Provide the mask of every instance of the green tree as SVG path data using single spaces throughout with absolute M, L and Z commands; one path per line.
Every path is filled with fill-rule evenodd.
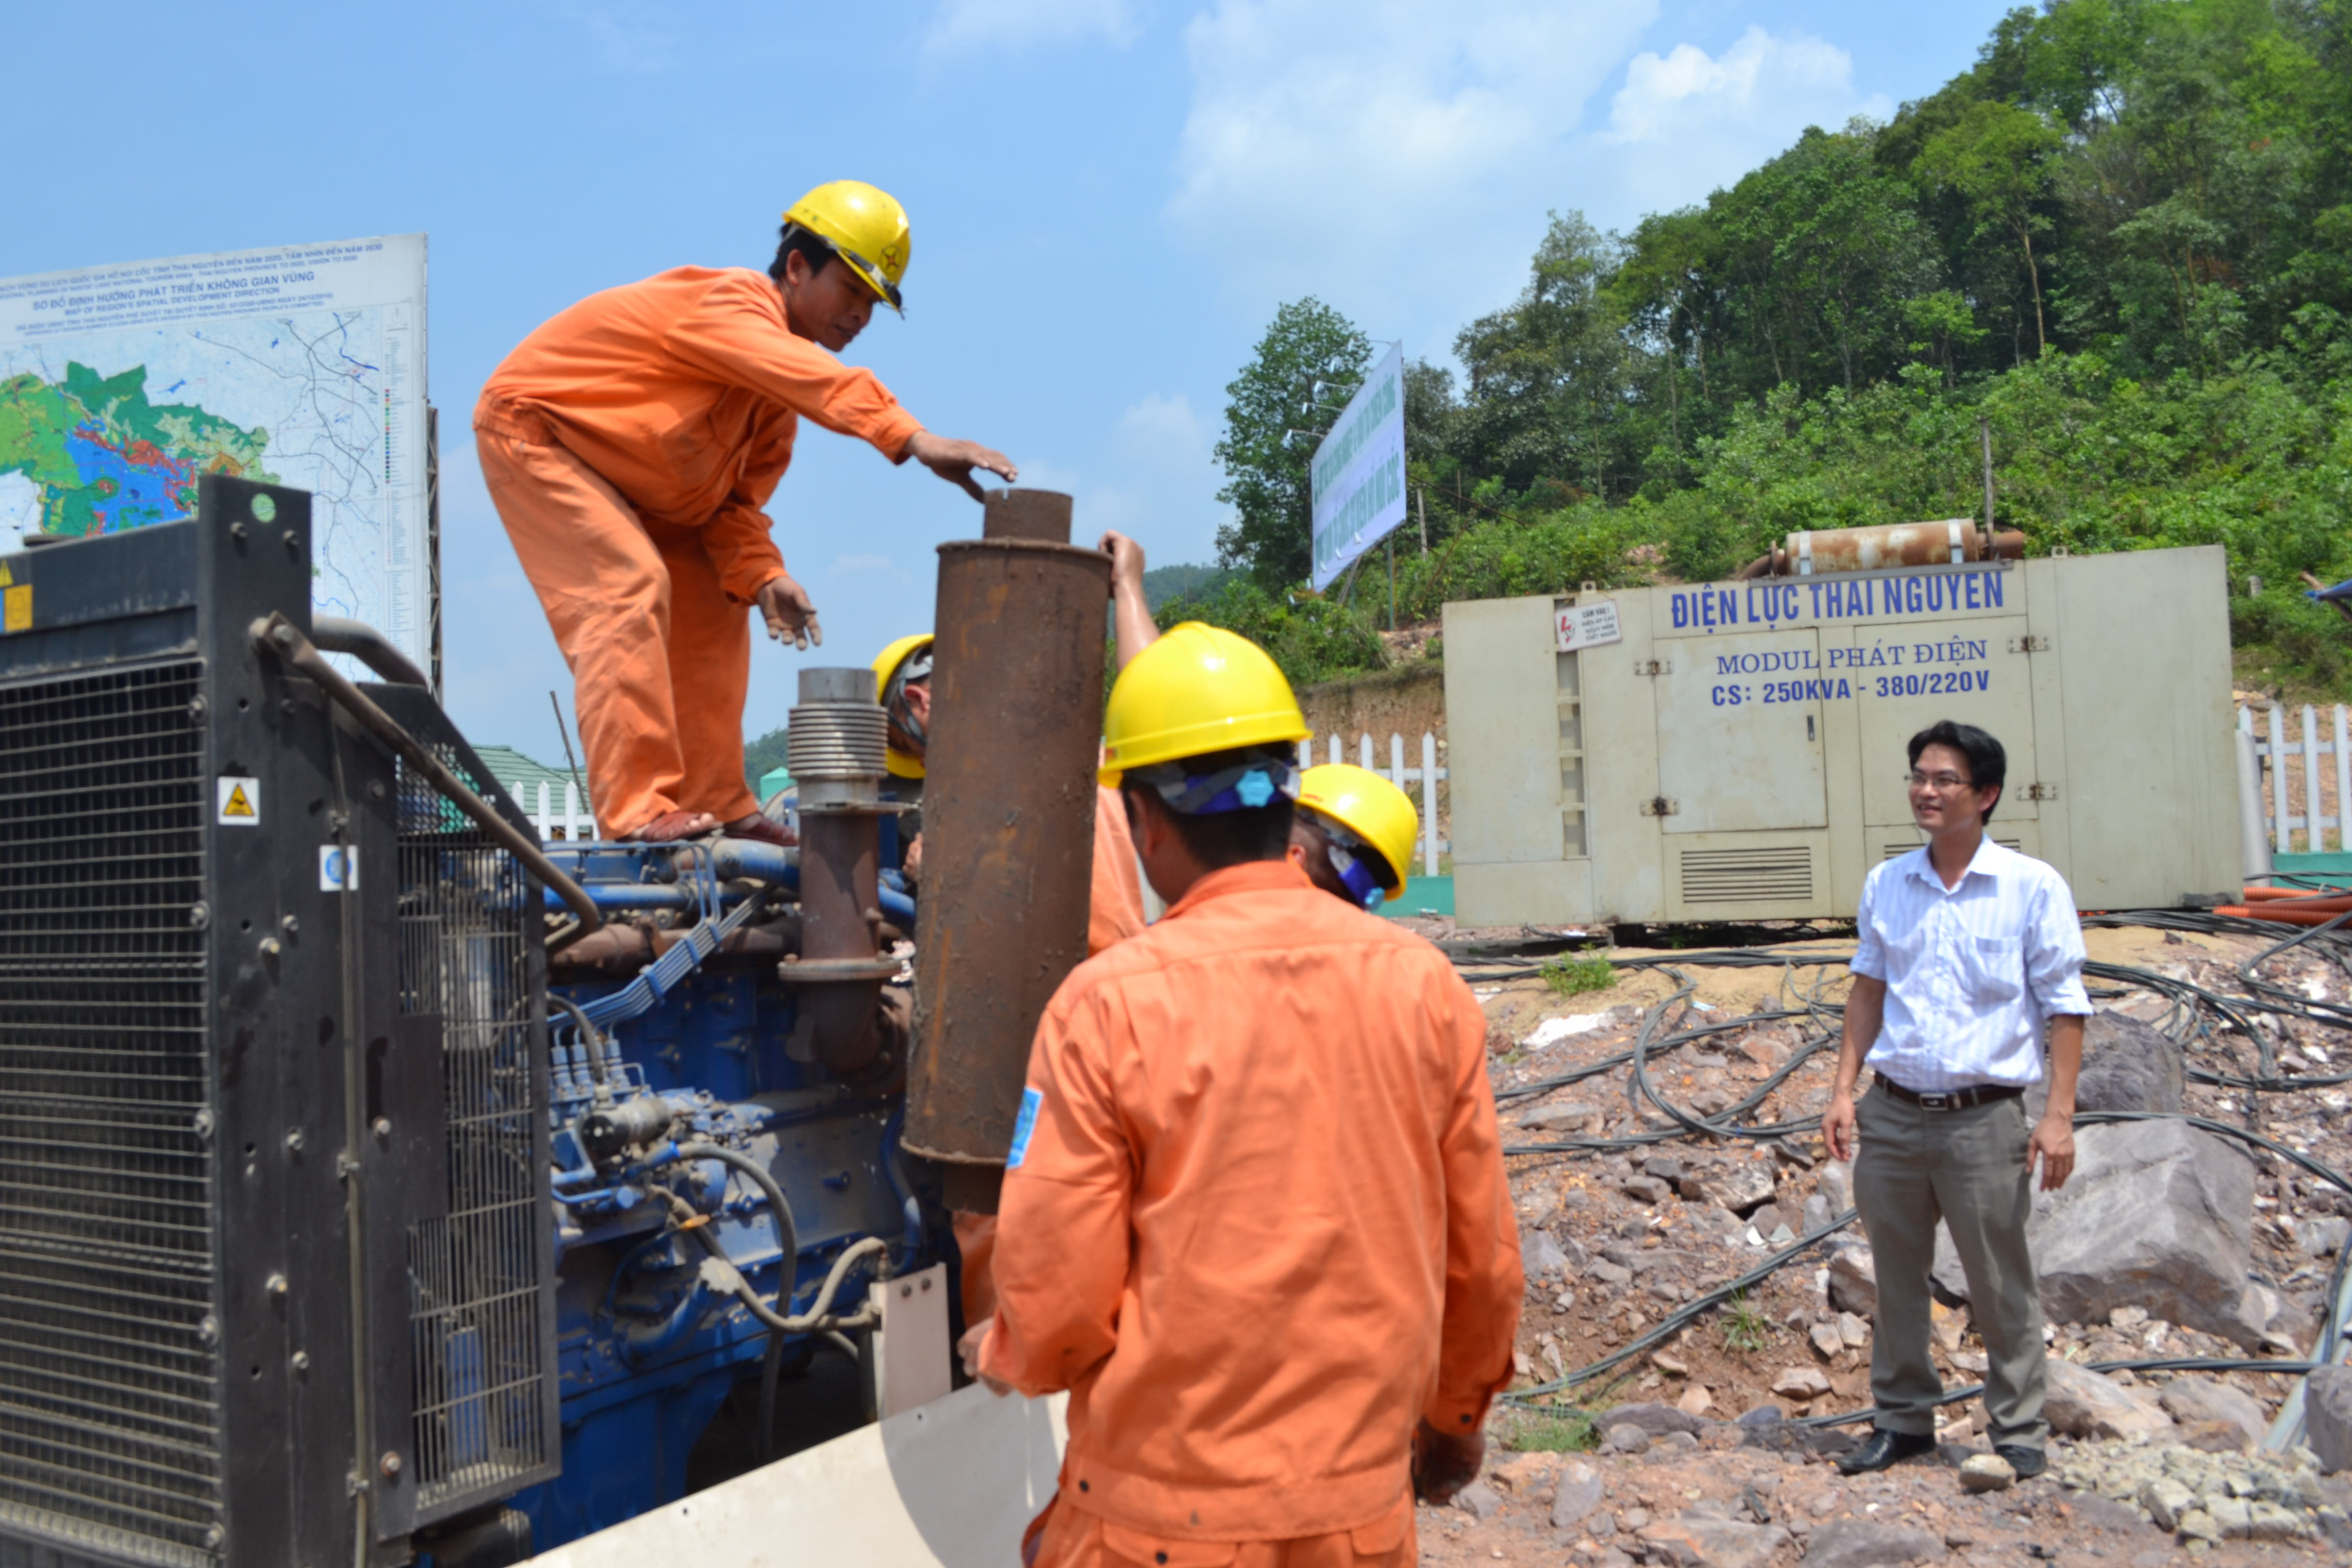
M 2042 303 L 2040 268 L 2033 251 L 2033 233 L 2049 226 L 2036 209 L 2051 181 L 2050 160 L 2063 143 L 2060 134 L 2034 112 L 1998 102 L 1979 101 L 1969 106 L 1958 122 L 1928 138 L 1913 168 L 1919 176 L 1950 186 L 1967 201 L 1980 228 L 1998 228 L 2015 239 L 2021 249 L 2034 308 L 2037 354 L 2047 347 L 2048 337 Z
M 1217 531 L 1220 563 L 1245 570 L 1265 590 L 1276 593 L 1308 577 L 1311 563 L 1310 458 L 1320 437 L 1351 395 L 1370 359 L 1371 344 L 1363 332 L 1339 312 L 1311 297 L 1281 306 L 1247 365 L 1229 386 L 1223 433 L 1213 450 L 1228 480 L 1216 498 L 1234 509 L 1234 516 Z

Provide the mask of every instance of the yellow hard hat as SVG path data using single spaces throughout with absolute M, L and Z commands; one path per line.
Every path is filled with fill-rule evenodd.
M 1288 683 L 1267 653 L 1244 637 L 1201 623 L 1185 622 L 1162 634 L 1120 671 L 1106 711 L 1104 756 L 1097 780 L 1106 786 L 1118 786 L 1127 769 L 1280 741 L 1297 742 L 1311 734 Z
M 899 285 L 910 254 L 909 225 L 904 209 L 897 200 L 871 184 L 856 181 L 835 181 L 814 188 L 783 213 L 783 218 L 824 238 L 881 300 L 902 310 L 903 305 Z
M 1302 775 L 1297 805 L 1332 820 L 1381 853 L 1395 880 L 1382 889 L 1388 898 L 1400 898 L 1419 834 L 1418 815 L 1412 801 L 1400 787 L 1376 773 L 1353 764 L 1333 763 L 1311 767 Z
M 912 655 L 933 646 L 934 634 L 910 634 L 893 640 L 874 660 L 872 666 L 876 678 L 876 701 L 885 700 L 891 679 L 902 664 Z M 886 769 L 894 776 L 920 779 L 927 775 L 922 760 L 892 749 L 886 749 Z

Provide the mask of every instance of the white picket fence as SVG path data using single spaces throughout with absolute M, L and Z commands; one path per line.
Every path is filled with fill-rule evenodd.
M 1391 781 L 1416 799 L 1422 832 L 1415 850 L 1424 876 L 1438 875 L 1440 854 L 1450 851 L 1450 842 L 1436 837 L 1437 820 L 1435 784 L 1448 777 L 1447 770 L 1437 763 L 1437 742 L 1433 732 L 1424 732 L 1420 741 L 1420 767 L 1406 766 L 1405 738 L 1397 732 L 1389 736 L 1385 768 L 1376 762 L 1374 736 L 1360 732 L 1357 743 L 1357 764 Z M 1327 763 L 1348 762 L 1339 734 L 1328 735 Z M 1299 742 L 1300 767 L 1316 766 L 1316 740 L 1311 737 Z
M 1436 837 L 1435 784 L 1448 778 L 1447 770 L 1438 764 L 1437 740 L 1432 731 L 1420 736 L 1419 766 L 1407 766 L 1406 739 L 1399 732 L 1388 736 L 1386 765 L 1381 765 L 1374 737 L 1366 731 L 1356 738 L 1356 763 L 1395 784 L 1416 800 L 1422 829 L 1415 851 L 1424 875 L 1438 875 L 1440 855 L 1450 850 L 1450 843 Z M 563 783 L 559 798 L 549 781 L 540 780 L 533 787 L 518 781 L 508 784 L 508 791 L 530 816 L 541 841 L 593 839 L 599 834 L 573 784 Z M 1328 735 L 1326 761 L 1336 763 L 1348 760 L 1341 735 Z M 1298 743 L 1301 768 L 1315 766 L 1317 742 L 1311 738 Z
M 2319 709 L 2307 705 L 2301 709 L 2299 726 L 2291 726 L 2287 710 L 2275 703 L 2267 710 L 2266 723 L 2258 726 L 2252 708 L 2240 709 L 2238 729 L 2252 739 L 2254 752 L 2263 767 L 2266 832 L 2275 851 L 2284 853 L 2352 850 L 2352 824 L 2347 824 L 2344 803 L 2352 799 L 2352 720 L 2345 704 L 2335 705 L 2324 728 Z
M 572 842 L 599 837 L 593 817 L 583 809 L 577 787 L 569 782 L 562 784 L 561 802 L 555 802 L 549 781 L 541 780 L 536 783 L 536 805 L 534 810 L 530 790 L 520 781 L 508 784 L 509 794 L 531 817 L 540 839 L 546 843 L 557 837 Z

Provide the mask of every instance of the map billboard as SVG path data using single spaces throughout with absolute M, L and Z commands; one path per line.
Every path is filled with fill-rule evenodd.
M 1310 583 L 1317 591 L 1324 590 L 1354 561 L 1403 521 L 1406 515 L 1401 343 L 1371 369 L 1315 452 L 1310 469 L 1313 554 Z
M 373 624 L 423 668 L 436 669 L 425 337 L 425 237 L 420 234 L 177 258 L 0 279 L 0 550 L 15 550 L 23 535 L 105 533 L 191 516 L 200 475 L 217 471 L 303 489 L 313 494 L 314 608 Z

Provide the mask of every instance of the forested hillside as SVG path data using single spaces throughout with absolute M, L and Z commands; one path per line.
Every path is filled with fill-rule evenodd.
M 1818 130 L 1701 205 L 1644 218 L 1629 236 L 1598 232 L 1577 213 L 1555 214 L 1519 297 L 1464 328 L 1453 346 L 1459 373 L 1424 361 L 1408 369 L 1408 468 L 1429 543 L 1410 525 L 1398 538 L 1400 614 L 1425 618 L 1447 599 L 1725 575 L 1790 531 L 1980 513 L 1979 418 L 1993 434 L 1999 521 L 2025 530 L 2033 553 L 2221 542 L 2231 552 L 2233 630 L 2244 679 L 2343 693 L 2352 687 L 2352 626 L 2302 597 L 2301 574 L 2352 576 L 2352 0 L 2058 0 L 2005 18 L 1969 68 L 1885 123 Z M 1245 574 L 1183 607 L 1258 636 L 1302 679 L 1379 663 L 1388 592 L 1375 560 L 1357 587 L 1307 595 L 1307 446 L 1282 434 L 1334 411 L 1371 353 L 1360 327 L 1311 298 L 1283 307 L 1231 392 L 1220 458 L 1234 517 L 1218 539 L 1223 561 Z

